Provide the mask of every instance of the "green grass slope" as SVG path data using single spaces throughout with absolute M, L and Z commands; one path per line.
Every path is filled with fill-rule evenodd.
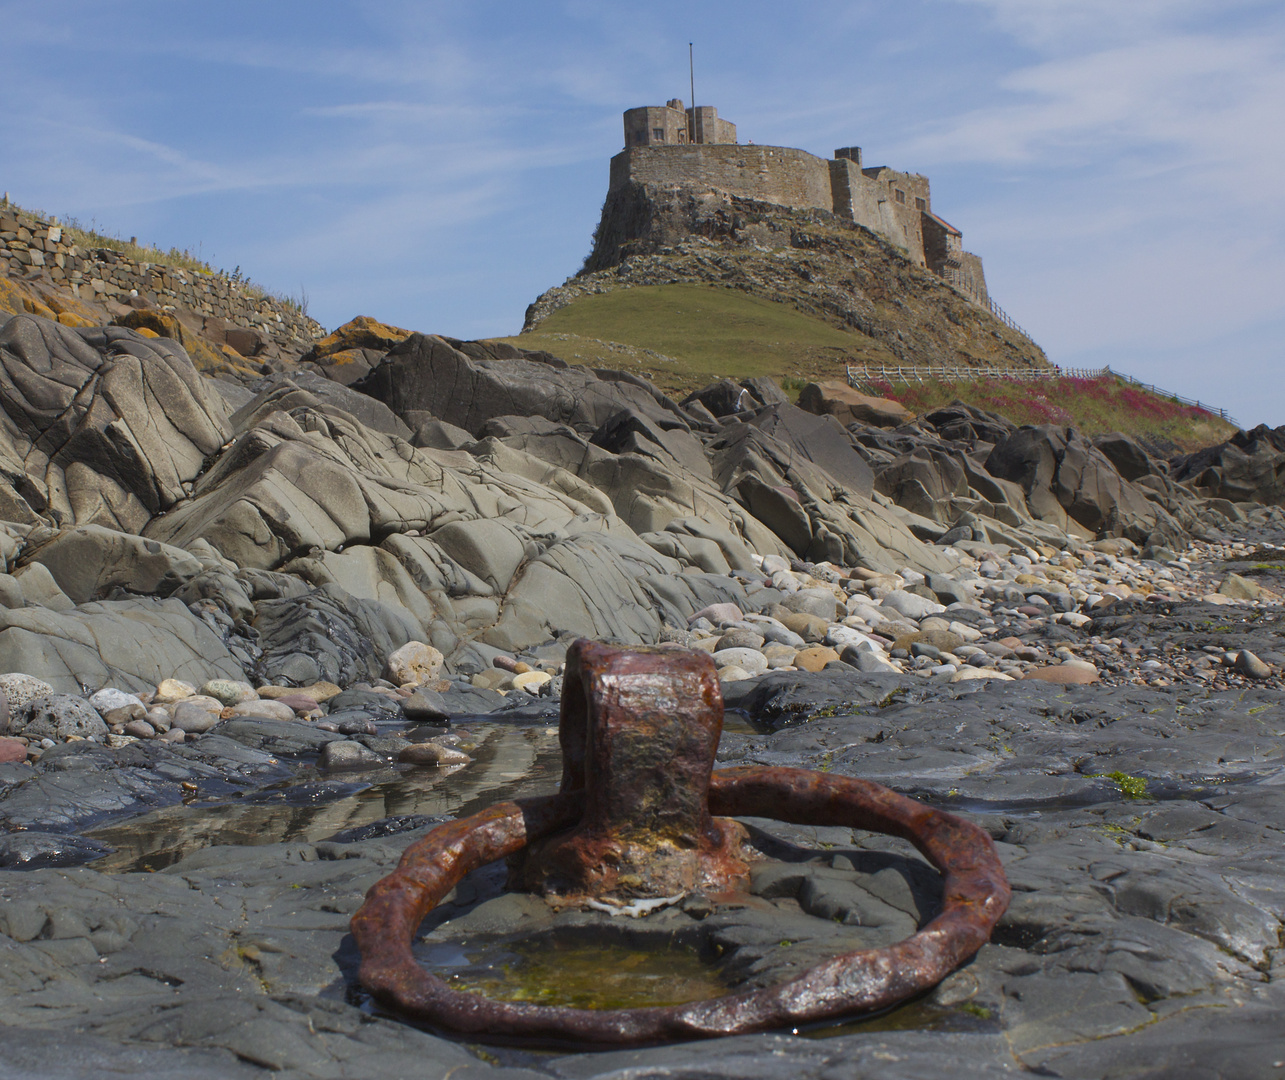
M 623 369 L 648 379 L 670 394 L 681 396 L 721 378 L 741 379 L 760 376 L 774 378 L 794 396 L 807 381 L 845 380 L 847 364 L 862 361 L 897 363 L 883 346 L 858 331 L 842 329 L 787 304 L 750 295 L 737 289 L 697 284 L 669 284 L 634 287 L 580 297 L 549 315 L 535 330 L 502 340 L 525 349 L 543 349 L 573 364 Z M 957 399 L 999 413 L 1017 424 L 1051 423 L 1076 427 L 1089 436 L 1119 430 L 1142 440 L 1159 452 L 1189 451 L 1226 440 L 1237 428 L 1214 415 L 1110 378 L 1021 381 L 991 376 L 960 382 L 935 381 L 869 388 L 921 415 Z
M 696 284 L 669 284 L 635 287 L 582 297 L 552 313 L 536 330 L 502 340 L 522 348 L 545 350 L 571 363 L 625 369 L 647 377 L 669 393 L 687 393 L 720 378 L 772 377 L 783 383 L 845 377 L 846 363 L 862 361 L 897 363 L 889 350 L 856 330 L 844 330 L 783 303 L 756 297 L 735 289 Z

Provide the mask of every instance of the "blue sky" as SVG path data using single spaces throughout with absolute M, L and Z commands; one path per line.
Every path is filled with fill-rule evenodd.
M 307 292 L 311 313 L 330 328 L 360 313 L 416 329 L 468 338 L 517 332 L 526 304 L 580 267 L 606 190 L 608 159 L 622 147 L 621 110 L 688 95 L 687 41 L 696 42 L 697 99 L 738 124 L 742 141 L 797 146 L 827 157 L 836 146 L 863 145 L 866 161 L 929 174 L 935 206 L 983 257 L 993 297 L 1062 365 L 1111 367 L 1226 408 L 1244 424 L 1285 422 L 1285 6 L 1277 0 L 811 0 L 621 4 L 603 0 L 447 3 L 219 0 L 215 3 L 64 0 L 0 0 L 1 185 L 18 203 L 160 245 L 185 247 L 282 293 Z

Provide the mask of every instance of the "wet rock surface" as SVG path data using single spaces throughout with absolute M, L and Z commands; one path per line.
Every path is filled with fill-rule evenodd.
M 0 538 L 0 964 L 10 1037 L 0 1075 L 302 1076 L 992 1076 L 1280 1076 L 1285 718 L 1285 520 L 1269 476 L 1278 440 L 1261 430 L 1189 462 L 1162 463 L 1123 435 L 1088 441 L 1069 429 L 1016 428 L 1001 417 L 958 404 L 891 429 L 813 393 L 820 416 L 796 408 L 761 380 L 717 385 L 679 405 L 629 376 L 561 368 L 542 358 L 426 335 L 366 336 L 353 388 L 304 371 L 235 387 L 198 376 L 180 346 L 122 329 L 78 331 L 19 317 L 2 328 Z M 719 762 L 794 766 L 870 779 L 983 824 L 997 843 L 1015 893 L 990 945 L 929 995 L 883 1016 L 818 1030 L 598 1054 L 462 1044 L 379 1014 L 358 988 L 347 918 L 423 829 L 512 797 L 552 791 L 560 769 L 556 732 L 566 647 L 579 635 L 711 652 L 729 711 Z M 644 950 L 675 942 L 698 953 L 720 986 L 763 986 L 837 952 L 901 939 L 933 916 L 938 876 L 905 842 L 845 829 L 747 821 L 760 855 L 747 896 L 687 897 L 638 921 L 603 911 L 557 913 L 531 897 L 503 893 L 503 866 L 478 870 L 424 926 L 423 957 L 462 978 L 518 940 L 592 939 Z

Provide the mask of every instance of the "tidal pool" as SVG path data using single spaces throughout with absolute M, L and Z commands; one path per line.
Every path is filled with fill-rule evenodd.
M 199 792 L 182 804 L 161 808 L 88 831 L 85 835 L 112 846 L 114 853 L 92 862 L 93 869 L 105 872 L 152 871 L 169 866 L 197 849 L 218 845 L 259 845 L 292 841 L 315 842 L 390 818 L 441 818 L 468 815 L 509 799 L 553 792 L 560 778 L 561 762 L 556 729 L 544 725 L 520 726 L 478 722 L 456 724 L 451 730 L 463 738 L 474 760 L 468 765 L 452 768 L 391 765 L 369 770 L 326 773 L 309 764 L 300 764 L 292 777 L 268 786 L 203 799 Z

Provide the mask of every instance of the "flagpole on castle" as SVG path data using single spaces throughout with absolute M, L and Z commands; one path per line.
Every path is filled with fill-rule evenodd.
M 694 70 L 693 43 L 689 41 L 689 68 L 691 95 L 691 107 L 689 127 L 689 143 L 696 143 L 696 110 L 694 88 Z

